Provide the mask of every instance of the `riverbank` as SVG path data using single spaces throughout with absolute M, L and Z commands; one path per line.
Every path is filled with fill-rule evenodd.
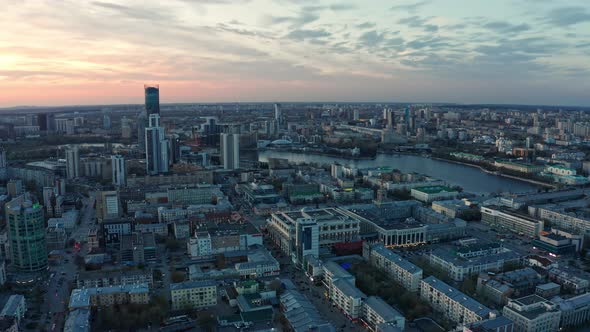
M 272 151 L 302 154 L 309 154 L 337 158 L 355 160 L 374 160 L 377 156 L 355 156 L 343 154 L 331 153 L 313 150 L 305 150 L 293 149 L 291 148 L 287 149 L 259 148 L 258 151 L 261 152 L 268 151 Z
M 502 173 L 501 171 L 491 171 L 479 165 L 472 164 L 464 162 L 448 159 L 430 156 L 431 159 L 462 165 L 477 168 L 483 172 L 489 174 L 503 177 L 508 178 L 515 180 L 526 182 L 537 185 L 554 189 L 557 188 L 554 184 L 551 184 L 531 179 L 523 178 L 516 176 Z

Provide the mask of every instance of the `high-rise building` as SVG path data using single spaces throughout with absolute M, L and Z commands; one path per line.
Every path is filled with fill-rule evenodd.
M 391 109 L 387 109 L 385 110 L 386 116 L 386 127 L 389 128 L 394 128 L 395 122 L 394 115 L 394 111 Z
M 103 110 L 103 129 L 108 130 L 110 130 L 112 126 L 111 115 L 110 110 Z
M 281 105 L 277 103 L 278 104 L 274 104 L 274 111 L 275 119 L 278 123 L 280 125 L 283 121 L 283 116 L 281 108 Z
M 7 157 L 6 150 L 2 147 L 0 147 L 0 180 L 6 180 L 7 176 L 8 176 L 7 167 Z
M 319 227 L 317 222 L 312 219 L 301 219 L 296 223 L 295 245 L 295 249 L 298 263 L 305 264 L 307 256 L 312 256 L 315 258 L 319 258 Z
M 112 183 L 116 186 L 125 186 L 126 180 L 126 166 L 124 157 L 120 155 L 113 155 L 111 157 L 112 179 Z
M 159 91 L 159 85 L 144 85 L 145 99 L 145 107 L 146 113 L 148 117 L 153 114 L 160 114 Z
M 147 121 L 146 111 L 142 111 L 138 116 L 137 121 L 137 127 L 138 143 L 139 147 L 141 150 L 145 150 L 145 132 Z
M 160 125 L 160 116 L 157 114 L 151 114 L 149 117 L 149 127 L 145 129 L 146 161 L 146 169 L 148 175 L 155 175 L 168 172 L 169 168 L 168 145 L 168 141 L 165 137 L 164 129 Z
M 358 109 L 354 109 L 356 110 L 353 110 L 353 119 L 354 121 L 358 121 L 360 118 L 360 113 Z
M 11 264 L 20 272 L 34 272 L 41 271 L 47 268 L 48 258 L 46 248 L 46 235 L 43 208 L 38 204 L 25 199 L 24 195 L 21 195 L 6 204 L 6 218 L 11 251 Z
M 15 198 L 23 193 L 23 187 L 22 180 L 18 179 L 11 179 L 7 184 L 7 192 L 11 198 Z
M 240 155 L 239 150 L 239 135 L 237 134 L 225 133 L 220 134 L 221 138 L 221 143 L 220 149 L 223 167 L 228 170 L 235 169 L 239 169 L 239 159 Z
M 201 141 L 204 145 L 211 146 L 218 146 L 220 138 L 221 127 L 218 123 L 218 119 L 215 117 L 207 117 L 205 123 L 201 125 Z
M 80 160 L 78 147 L 71 147 L 66 150 L 66 175 L 68 179 L 72 179 L 76 178 L 80 176 Z
M 54 114 L 50 113 L 41 113 L 37 115 L 37 120 L 39 127 L 40 131 L 43 131 L 50 132 L 55 130 L 55 123 Z
M 7 163 L 6 150 L 2 147 L 0 147 L 0 169 L 5 168 L 7 167 Z

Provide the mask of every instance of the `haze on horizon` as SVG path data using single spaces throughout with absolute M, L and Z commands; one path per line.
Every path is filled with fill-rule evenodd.
M 418 101 L 476 103 L 510 103 L 590 106 L 590 4 L 583 0 L 560 1 L 536 0 L 403 0 L 395 1 L 227 0 L 113 1 L 9 1 L 3 5 L 3 21 L 0 33 L 0 106 L 143 103 L 143 83 L 160 83 L 162 102 L 313 101 Z

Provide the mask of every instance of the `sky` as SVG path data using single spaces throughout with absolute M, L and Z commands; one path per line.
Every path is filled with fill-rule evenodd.
M 159 84 L 161 102 L 356 101 L 399 102 L 510 103 L 590 106 L 590 2 L 586 0 L 362 0 L 129 0 L 125 1 L 105 0 L 92 1 L 66 0 L 3 0 L 0 28 L 0 107 L 23 105 L 62 105 L 143 103 L 143 84 Z

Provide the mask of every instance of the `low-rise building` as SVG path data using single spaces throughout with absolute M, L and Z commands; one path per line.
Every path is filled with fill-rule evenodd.
M 457 253 L 441 248 L 436 248 L 430 253 L 429 258 L 430 264 L 448 273 L 452 280 L 461 281 L 473 274 L 477 274 L 481 272 L 496 271 L 501 271 L 507 263 L 516 263 L 520 260 L 520 256 L 514 252 L 506 248 L 502 248 L 502 252 L 491 254 L 483 254 L 478 256 L 462 257 Z
M 411 189 L 411 196 L 416 199 L 423 202 L 429 203 L 438 200 L 444 200 L 453 199 L 457 197 L 459 193 L 458 191 L 449 187 L 445 186 L 427 186 L 425 187 L 417 187 Z
M 586 293 L 567 299 L 559 299 L 554 300 L 561 312 L 560 328 L 566 328 L 577 327 L 586 324 L 590 321 L 590 293 Z
M 498 227 L 504 229 L 533 238 L 537 238 L 541 233 L 543 231 L 544 225 L 543 221 L 532 218 L 527 215 L 519 213 L 515 210 L 497 206 L 487 206 L 482 208 L 481 206 L 482 222 L 494 227 Z
M 531 295 L 524 297 L 510 300 L 503 310 L 503 315 L 510 319 L 514 322 L 515 332 L 554 332 L 559 330 L 561 313 L 556 304 L 537 295 Z
M 131 285 L 142 284 L 147 284 L 150 289 L 153 285 L 153 270 L 149 268 L 142 269 L 116 269 L 96 270 L 82 271 L 78 272 L 76 280 L 76 288 L 93 288 L 113 286 Z
M 494 315 L 491 310 L 475 300 L 433 276 L 430 276 L 422 280 L 420 292 L 421 298 L 430 304 L 435 311 L 440 312 L 449 320 L 459 325 L 464 324 L 469 324 L 489 318 L 493 318 Z
M 147 284 L 134 284 L 132 285 L 127 285 L 89 288 L 79 288 L 73 289 L 70 297 L 69 308 L 70 310 L 81 309 L 86 309 L 93 307 L 111 306 L 117 304 L 149 304 L 149 288 Z
M 172 310 L 176 310 L 193 309 L 214 306 L 217 304 L 217 286 L 214 281 L 207 280 L 203 281 L 190 281 L 178 283 L 174 283 L 170 285 L 170 290 L 172 306 Z
M 91 332 L 91 311 L 87 309 L 75 309 L 77 310 L 70 311 L 67 316 L 64 326 L 63 332 Z
M 323 332 L 335 332 L 336 330 L 334 326 L 323 318 L 315 306 L 301 293 L 293 289 L 288 289 L 280 297 L 280 306 L 289 324 L 289 327 L 295 332 L 309 332 L 309 330 Z

